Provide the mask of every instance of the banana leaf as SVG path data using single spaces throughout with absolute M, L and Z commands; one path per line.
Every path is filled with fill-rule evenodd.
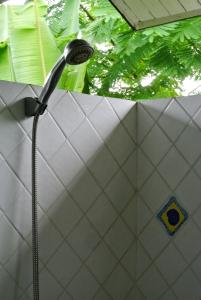
M 46 77 L 58 58 L 61 54 L 61 51 L 57 48 L 56 40 L 48 26 L 45 18 L 47 14 L 47 5 L 41 0 L 33 0 L 22 6 L 4 4 L 0 5 L 0 23 L 2 24 L 2 28 L 0 32 L 0 80 L 7 80 L 32 84 L 43 85 Z M 65 71 L 58 87 L 80 92 L 83 90 L 86 68 L 85 64 Z M 68 15 L 69 31 L 78 30 L 78 21 L 79 13 L 77 10 L 79 0 L 70 0 L 72 10 Z M 76 5 L 72 5 L 75 1 Z

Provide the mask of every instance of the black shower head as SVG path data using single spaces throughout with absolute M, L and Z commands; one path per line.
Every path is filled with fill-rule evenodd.
M 77 40 L 74 40 L 67 45 L 64 51 L 64 56 L 67 64 L 72 65 L 76 65 L 81 64 L 85 62 L 92 56 L 94 52 L 93 48 L 89 45 L 89 43 L 84 40 L 80 39 L 75 39 Z
M 28 116 L 34 116 L 36 113 L 43 114 L 47 106 L 47 103 L 59 80 L 63 71 L 64 67 L 69 64 L 70 65 L 76 65 L 81 64 L 85 62 L 92 56 L 94 52 L 93 48 L 89 44 L 89 43 L 84 40 L 80 39 L 76 39 L 72 41 L 65 47 L 64 52 L 55 65 L 49 74 L 46 80 L 42 91 L 37 101 L 37 102 L 31 98 L 27 98 L 25 102 L 25 114 Z

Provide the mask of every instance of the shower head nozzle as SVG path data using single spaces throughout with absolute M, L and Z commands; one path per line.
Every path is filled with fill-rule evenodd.
M 93 48 L 89 45 L 89 43 L 84 40 L 80 39 L 75 39 L 67 45 L 64 51 L 64 55 L 66 63 L 70 65 L 76 65 L 81 64 L 85 62 L 89 59 L 90 59 L 94 52 Z

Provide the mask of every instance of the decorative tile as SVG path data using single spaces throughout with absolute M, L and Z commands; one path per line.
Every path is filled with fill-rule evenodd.
M 112 299 L 119 300 L 126 299 L 126 295 L 127 295 L 132 286 L 132 282 L 129 277 L 128 275 L 121 266 L 122 265 L 118 265 L 107 280 L 104 284 L 104 287 L 107 291 L 112 297 Z
M 117 257 L 117 258 L 121 258 L 124 253 L 125 253 L 132 242 L 133 240 L 133 236 L 130 231 L 122 221 L 120 218 L 119 218 L 112 227 L 109 231 L 105 237 L 105 240 L 107 244 L 108 244 L 110 248 Z
M 83 267 L 80 272 L 76 275 L 70 284 L 67 289 L 72 296 L 73 296 L 73 299 L 78 300 L 82 299 L 85 300 L 92 300 L 97 291 L 99 287 L 99 286 L 96 280 L 95 279 L 89 272 L 85 267 Z
M 103 283 L 114 268 L 117 262 L 117 260 L 112 254 L 109 250 L 107 246 L 103 242 L 98 245 L 98 246 L 89 258 L 86 263 L 89 268 L 96 278 L 98 282 Z
M 173 236 L 187 219 L 188 218 L 188 214 L 186 210 L 182 207 L 180 205 L 177 200 L 173 195 L 168 201 L 167 203 L 160 211 L 157 215 L 157 217 L 163 225 L 170 236 Z
M 173 288 L 175 293 L 179 300 L 187 300 L 191 299 L 193 300 L 200 299 L 201 291 L 201 287 L 200 283 L 190 270 L 187 270 L 177 281 L 174 285 Z
M 89 210 L 87 214 L 87 215 L 91 222 L 94 226 L 101 236 L 104 236 L 114 221 L 117 217 L 117 214 L 115 210 L 109 201 L 104 194 L 101 194 L 90 209 Z
M 167 247 L 157 259 L 156 258 L 155 264 L 157 265 L 158 269 L 162 274 L 168 283 L 169 285 L 173 284 L 176 279 L 183 273 L 187 265 L 181 255 L 178 251 L 173 244 L 169 244 Z
M 79 223 L 73 231 L 68 237 L 68 241 L 78 255 L 84 260 L 90 255 L 92 251 L 94 251 L 100 239 L 98 235 L 92 226 L 86 218 L 83 218 Z

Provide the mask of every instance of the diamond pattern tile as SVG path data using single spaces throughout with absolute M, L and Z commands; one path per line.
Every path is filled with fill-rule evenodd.
M 94 251 L 100 239 L 97 233 L 86 218 L 83 218 L 68 237 L 68 241 L 74 250 L 82 259 L 86 259 L 91 253 L 93 251 Z
M 190 263 L 198 254 L 201 250 L 201 233 L 191 220 L 188 220 L 190 221 L 186 223 L 184 227 L 180 229 L 177 234 L 175 239 L 175 243 L 177 247 L 183 255 L 187 262 Z
M 164 293 L 167 288 L 167 285 L 156 268 L 155 268 L 153 264 L 144 274 L 140 279 L 137 284 L 141 291 L 146 297 L 146 298 L 151 300 L 158 299 Z
M 96 278 L 98 282 L 103 283 L 114 268 L 117 262 L 117 259 L 113 256 L 111 252 L 108 248 L 105 243 L 101 242 L 89 258 L 86 263 L 89 268 Z
M 78 300 L 82 299 L 85 300 L 92 300 L 97 291 L 99 287 L 99 285 L 95 279 L 89 271 L 84 267 L 83 267 L 79 273 L 74 278 L 69 285 L 67 289 L 69 293 L 73 296 L 73 299 Z
M 119 258 L 125 253 L 132 242 L 133 240 L 133 236 L 129 229 L 124 224 L 121 219 L 118 219 L 113 226 L 109 231 L 105 237 L 105 240 L 108 245 L 115 255 Z
M 54 274 L 58 281 L 65 287 L 72 279 L 79 269 L 81 265 L 81 262 L 79 258 L 75 254 L 73 250 L 68 246 L 66 242 L 64 242 L 57 250 L 56 252 L 51 258 L 47 265 L 48 270 L 50 270 L 52 274 Z
M 108 279 L 104 284 L 104 286 L 107 291 L 112 297 L 112 299 L 118 300 L 122 300 L 126 298 L 126 296 L 131 288 L 132 286 L 132 282 L 129 277 L 128 275 L 121 266 L 122 265 L 118 265 L 112 273 Z
M 200 206 L 200 202 L 199 200 L 201 192 L 201 181 L 199 177 L 192 171 L 191 172 L 187 174 L 187 175 L 181 183 L 176 190 L 176 193 L 181 203 L 188 211 L 188 212 L 192 214 L 193 212 L 197 210 L 198 206 Z M 192 186 L 191 187 L 191 188 L 188 187 Z
M 169 244 L 159 257 L 157 258 L 155 262 L 159 270 L 163 275 L 166 280 L 170 286 L 182 273 L 186 267 L 187 265 L 182 256 L 178 251 L 173 244 Z
M 93 205 L 89 210 L 87 214 L 87 215 L 91 222 L 94 226 L 101 236 L 104 236 L 105 234 L 112 225 L 116 218 L 117 218 L 117 214 L 110 202 L 104 194 L 101 194 L 97 199 Z
M 179 135 L 185 127 L 189 119 L 188 115 L 186 113 L 174 99 L 168 106 L 160 118 L 158 122 L 158 123 L 163 129 L 172 141 L 175 141 Z
M 141 196 L 153 213 L 156 213 L 164 202 L 165 198 L 167 200 L 170 193 L 170 189 L 169 188 L 163 179 L 157 171 L 153 173 L 153 174 L 147 181 L 143 187 L 140 191 Z
M 41 296 L 45 300 L 146 300 L 200 299 L 201 276 L 200 259 L 201 247 L 200 240 L 201 231 L 200 184 L 201 176 L 200 117 L 201 97 L 197 96 L 184 98 L 134 102 L 116 99 L 108 99 L 59 90 L 55 90 L 50 100 L 48 111 L 40 120 L 38 142 L 38 186 L 40 245 Z M 2 272 L 0 270 L 0 298 L 8 300 L 32 300 L 31 246 L 31 198 L 31 136 L 32 118 L 24 118 L 22 96 L 40 95 L 41 87 L 5 82 L 0 81 L 0 137 L 4 143 L 0 143 L 0 186 L 1 190 L 0 219 L 0 260 Z M 156 218 L 157 212 L 173 193 L 178 197 L 179 201 L 189 214 L 189 219 L 171 240 Z
M 133 187 L 131 185 L 126 177 L 122 171 L 119 171 L 113 178 L 112 180 L 106 188 L 106 192 L 108 196 L 117 210 L 120 212 L 126 205 L 131 198 L 134 193 Z
M 140 235 L 139 238 L 146 251 L 148 252 L 152 259 L 156 258 L 159 254 L 167 245 L 169 241 L 169 237 L 168 237 L 158 221 L 159 220 L 153 219 Z
M 201 294 L 201 286 L 198 280 L 190 270 L 188 270 L 181 276 L 175 284 L 173 288 L 175 292 L 175 293 L 179 300 L 195 299 L 199 299 Z
M 56 227 L 65 238 L 71 231 L 78 222 L 82 216 L 82 212 L 76 204 L 65 191 L 53 204 L 48 210 L 47 213 L 49 217 Z
M 169 150 L 171 145 L 170 141 L 168 139 L 162 131 L 158 126 L 159 125 L 155 125 L 146 137 L 141 146 L 143 150 L 147 155 L 153 163 L 155 165 L 157 165 Z
M 166 181 L 173 190 L 182 179 L 186 173 L 188 169 L 188 166 L 186 162 L 176 149 L 173 146 L 166 156 L 161 162 L 158 167 L 158 169 L 163 178 L 166 180 Z
M 197 159 L 200 155 L 201 143 L 201 132 L 192 122 L 190 123 L 189 123 L 187 128 L 184 131 L 176 142 L 176 146 L 185 157 L 190 164 L 193 164 Z

